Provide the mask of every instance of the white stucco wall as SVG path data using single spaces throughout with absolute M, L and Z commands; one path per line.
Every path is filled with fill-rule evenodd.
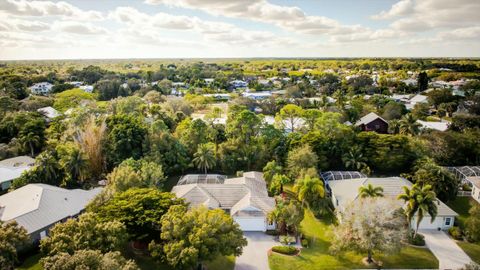
M 419 229 L 436 229 L 441 228 L 442 230 L 446 230 L 451 227 L 453 226 L 455 218 L 454 216 L 437 216 L 433 222 L 431 222 L 431 218 L 427 216 L 423 218 L 420 224 Z M 412 221 L 412 228 L 415 229 L 416 227 L 416 216 Z M 447 218 L 450 218 L 450 222 L 449 225 L 446 225 Z

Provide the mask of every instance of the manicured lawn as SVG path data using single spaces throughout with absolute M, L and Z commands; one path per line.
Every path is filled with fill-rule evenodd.
M 36 255 L 30 257 L 26 259 L 24 263 L 19 267 L 16 269 L 23 270 L 41 270 L 43 269 L 39 261 L 41 257 L 40 258 L 40 254 L 36 254 Z
M 160 264 L 154 261 L 151 257 L 145 256 L 135 256 L 134 259 L 140 269 L 145 270 L 175 270 L 166 264 Z M 227 256 L 225 257 L 220 257 L 215 260 L 211 262 L 206 263 L 205 266 L 210 270 L 233 270 L 235 263 L 235 256 Z M 33 255 L 35 256 L 30 257 L 17 269 L 20 270 L 43 270 L 43 269 L 39 261 L 41 257 L 40 258 L 40 254 Z
M 280 270 L 319 269 L 339 269 L 366 268 L 361 261 L 365 254 L 358 254 L 354 252 L 344 252 L 339 254 L 333 255 L 328 252 L 331 245 L 332 233 L 332 223 L 328 220 L 317 220 L 310 211 L 306 211 L 305 218 L 301 225 L 301 229 L 310 241 L 310 247 L 302 250 L 300 256 L 294 257 L 272 254 L 269 258 L 269 262 L 271 270 Z M 404 247 L 398 254 L 388 256 L 376 255 L 374 253 L 374 258 L 383 262 L 384 268 L 407 268 L 411 269 L 418 268 L 425 268 L 429 269 L 438 268 L 438 261 L 428 249 L 408 247 Z
M 468 212 L 471 207 L 471 203 L 478 203 L 470 197 L 458 197 L 453 201 L 451 201 L 446 204 L 451 208 L 460 215 L 456 218 L 458 222 L 459 226 L 463 228 L 464 223 L 469 214 Z
M 480 264 L 480 243 L 475 243 L 461 242 L 457 242 L 457 243 L 470 257 L 473 261 Z
M 458 197 L 453 201 L 449 202 L 447 205 L 460 215 L 457 217 L 458 225 L 463 229 L 465 220 L 470 216 L 468 212 L 471 207 L 471 204 L 479 204 L 475 200 L 470 197 Z M 477 263 L 480 263 L 480 243 L 469 243 L 465 241 L 458 241 L 457 243 L 470 257 L 473 260 Z

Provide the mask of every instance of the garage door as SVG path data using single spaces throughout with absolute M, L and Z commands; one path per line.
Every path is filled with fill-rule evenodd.
M 264 231 L 266 230 L 264 217 L 260 218 L 235 218 L 235 221 L 239 224 L 242 231 Z

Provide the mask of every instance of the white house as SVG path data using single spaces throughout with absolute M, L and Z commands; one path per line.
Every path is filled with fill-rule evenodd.
M 41 95 L 46 95 L 50 93 L 52 89 L 53 86 L 54 85 L 48 82 L 40 82 L 42 83 L 37 83 L 33 85 L 29 88 L 32 94 Z
M 268 196 L 266 185 L 261 172 L 251 172 L 245 172 L 242 177 L 226 179 L 222 176 L 218 175 L 187 175 L 181 178 L 172 191 L 177 197 L 185 199 L 192 206 L 202 205 L 212 209 L 219 208 L 224 210 L 231 215 L 243 231 L 265 231 L 271 229 L 275 229 L 275 224 L 272 224 L 267 221 L 267 214 L 275 208 L 275 200 Z
M 418 122 L 421 126 L 421 129 L 427 129 L 441 131 L 446 131 L 448 128 L 450 124 L 450 122 L 446 121 L 435 122 L 427 121 L 417 120 L 417 124 Z
M 272 96 L 271 92 L 267 91 L 262 91 L 264 92 L 244 92 L 242 95 L 245 97 L 250 98 L 256 100 L 261 100 L 269 98 L 271 96 Z
M 39 241 L 48 235 L 49 228 L 59 222 L 62 222 L 69 218 L 75 217 L 84 210 L 89 201 L 102 191 L 101 187 L 90 190 L 79 190 L 81 189 L 69 190 L 44 184 L 29 184 L 4 195 L 0 196 L 0 220 L 6 222 L 15 220 L 18 224 L 26 229 L 33 242 Z
M 480 203 L 480 177 L 476 176 L 477 177 L 467 177 L 466 180 L 472 184 L 472 190 L 471 195 L 473 199 Z
M 20 156 L 11 158 L 0 161 L 0 191 L 5 190 L 9 188 L 13 180 L 21 176 L 22 173 L 29 170 L 34 165 L 35 161 L 34 159 L 28 156 Z
M 78 88 L 83 85 L 83 82 L 81 81 L 72 81 L 70 82 L 65 82 L 68 84 L 73 85 L 73 86 Z
M 246 88 L 248 85 L 248 83 L 244 81 L 240 80 L 234 80 L 229 83 L 231 84 L 233 88 Z
M 48 119 L 46 120 L 51 120 L 61 115 L 61 113 L 57 111 L 57 110 L 50 106 L 46 107 L 45 107 L 37 109 L 37 112 L 41 113 L 43 115 Z
M 331 191 L 331 199 L 334 206 L 338 211 L 343 211 L 351 203 L 360 203 L 359 190 L 360 187 L 370 184 L 376 187 L 382 187 L 384 197 L 389 198 L 397 198 L 398 195 L 403 193 L 403 186 L 411 187 L 413 184 L 404 178 L 398 177 L 388 177 L 386 178 L 362 178 L 343 180 L 329 181 L 328 185 Z M 422 220 L 419 227 L 421 229 L 440 229 L 445 230 L 453 226 L 455 218 L 458 214 L 451 209 L 444 203 L 437 199 L 438 214 L 433 222 L 428 214 Z M 400 207 L 404 206 L 404 202 L 398 199 L 398 206 Z M 416 218 L 415 216 L 412 222 L 412 227 L 416 226 Z
M 81 89 L 85 92 L 90 93 L 92 93 L 94 89 L 94 87 L 92 85 L 83 85 L 78 88 Z

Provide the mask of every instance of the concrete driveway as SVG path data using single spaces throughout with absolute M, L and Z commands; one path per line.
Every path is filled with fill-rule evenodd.
M 448 236 L 445 232 L 436 230 L 420 230 L 419 233 L 425 236 L 425 240 L 426 244 L 439 261 L 439 269 L 445 270 L 448 269 L 460 269 L 470 262 L 471 260 L 467 254 L 457 245 L 455 241 Z
M 243 254 L 236 258 L 235 266 L 234 270 L 269 270 L 268 259 L 267 251 L 272 247 L 280 243 L 275 242 L 273 236 L 270 236 L 262 232 L 244 232 L 244 235 L 248 242 L 248 244 L 243 250 Z

